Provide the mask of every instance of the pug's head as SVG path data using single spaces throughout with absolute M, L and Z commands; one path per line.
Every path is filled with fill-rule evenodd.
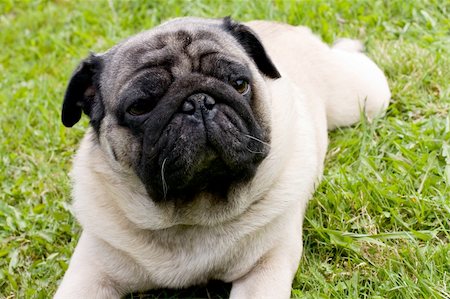
M 151 199 L 156 202 L 172 200 L 191 200 L 198 192 L 208 192 L 225 199 L 230 186 L 251 180 L 259 164 L 268 155 L 270 139 L 270 122 L 267 111 L 263 76 L 274 79 L 281 76 L 266 53 L 259 39 L 248 27 L 232 21 L 228 18 L 217 20 L 182 18 L 167 23 L 127 39 L 101 55 L 91 55 L 82 62 L 74 73 L 68 85 L 62 109 L 62 123 L 69 128 L 79 121 L 83 112 L 89 117 L 97 142 L 110 159 L 124 169 L 132 170 L 143 183 Z

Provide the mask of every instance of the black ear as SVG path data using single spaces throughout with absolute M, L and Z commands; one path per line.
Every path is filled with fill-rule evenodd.
M 98 79 L 101 67 L 101 58 L 92 54 L 90 56 L 81 62 L 73 74 L 70 80 L 66 91 L 62 108 L 62 123 L 67 127 L 71 127 L 77 123 L 81 118 L 82 112 L 91 117 L 91 112 L 94 106 L 98 91 Z
M 230 17 L 224 17 L 224 25 L 225 29 L 231 33 L 246 51 L 248 55 L 252 58 L 259 69 L 263 74 L 271 78 L 276 79 L 282 77 L 266 52 L 262 44 L 256 34 L 248 27 L 242 24 L 232 21 Z

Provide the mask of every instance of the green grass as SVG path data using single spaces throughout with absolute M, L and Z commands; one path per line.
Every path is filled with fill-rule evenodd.
M 69 210 L 70 184 L 67 174 L 77 145 L 88 123 L 86 118 L 73 129 L 65 129 L 60 122 L 60 108 L 67 80 L 78 62 L 92 51 L 101 52 L 126 37 L 173 17 L 187 15 L 218 17 L 229 15 L 239 20 L 270 19 L 309 26 L 329 43 L 338 37 L 355 37 L 364 41 L 369 54 L 386 73 L 393 93 L 391 105 L 386 116 L 372 123 L 363 122 L 357 126 L 332 132 L 324 178 L 308 208 L 304 228 L 304 255 L 293 286 L 292 297 L 322 298 L 450 298 L 450 119 L 449 115 L 450 93 L 450 3 L 446 1 L 326 1 L 255 1 L 233 0 L 223 2 L 208 0 L 185 3 L 178 1 L 149 1 L 144 5 L 137 2 L 99 1 L 20 1 L 0 0 L 0 198 L 0 298 L 48 298 L 55 290 L 66 268 L 80 231 Z M 155 296 L 164 297 L 166 292 Z

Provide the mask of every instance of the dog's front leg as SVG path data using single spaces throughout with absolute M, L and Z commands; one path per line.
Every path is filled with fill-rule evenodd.
M 294 244 L 280 244 L 261 258 L 251 271 L 241 278 L 233 282 L 231 291 L 230 298 L 235 299 L 251 298 L 284 299 L 290 298 L 292 282 L 298 267 L 302 250 L 301 238 Z
M 93 249 L 96 239 L 83 232 L 78 243 L 74 253 L 71 259 L 69 267 L 54 297 L 55 299 L 88 298 L 94 298 L 98 299 L 105 298 L 120 298 L 121 294 L 118 292 L 117 287 L 102 270 L 102 268 L 95 256 L 96 250 Z

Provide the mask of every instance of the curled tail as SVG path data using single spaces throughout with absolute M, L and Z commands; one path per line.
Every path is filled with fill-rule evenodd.
M 385 76 L 378 66 L 368 57 L 362 53 L 363 47 L 359 41 L 348 39 L 341 39 L 336 42 L 331 49 L 333 64 L 335 64 L 330 71 L 334 72 L 333 76 L 335 80 L 333 89 L 330 89 L 326 97 L 326 106 L 328 129 L 333 129 L 337 127 L 352 125 L 360 120 L 362 110 L 369 120 L 384 113 L 389 103 L 391 95 L 387 81 Z

